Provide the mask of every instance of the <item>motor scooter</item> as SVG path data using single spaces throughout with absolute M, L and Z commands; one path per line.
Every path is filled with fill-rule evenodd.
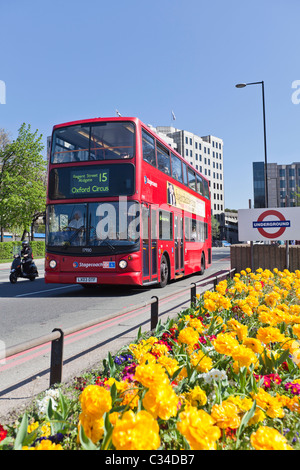
M 34 281 L 36 277 L 38 277 L 39 276 L 37 268 L 33 260 L 32 260 L 30 265 L 28 266 L 28 270 L 24 271 L 24 268 L 25 260 L 21 258 L 21 257 L 20 253 L 14 255 L 14 258 L 11 267 L 9 279 L 12 284 L 16 283 L 18 278 L 26 278 L 30 280 L 30 281 Z

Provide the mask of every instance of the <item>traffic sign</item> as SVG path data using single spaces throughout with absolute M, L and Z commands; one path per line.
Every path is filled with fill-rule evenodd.
M 254 209 L 238 210 L 238 223 L 239 241 L 256 241 L 287 240 L 300 240 L 300 207 L 295 207 L 291 208 Z

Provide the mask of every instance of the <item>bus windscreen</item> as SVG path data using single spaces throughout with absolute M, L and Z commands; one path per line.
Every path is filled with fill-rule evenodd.
M 135 148 L 135 125 L 131 122 L 103 122 L 99 123 L 94 123 L 66 126 L 54 130 L 52 141 L 51 163 L 55 164 L 95 160 L 105 160 L 130 159 L 134 156 Z

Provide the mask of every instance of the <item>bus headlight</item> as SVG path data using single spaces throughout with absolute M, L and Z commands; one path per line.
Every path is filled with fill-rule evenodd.
M 49 266 L 53 269 L 56 268 L 57 264 L 56 260 L 53 260 L 53 259 L 49 262 Z
M 119 262 L 119 266 L 121 269 L 125 269 L 126 268 L 128 264 L 126 260 L 122 259 L 124 260 L 120 260 Z

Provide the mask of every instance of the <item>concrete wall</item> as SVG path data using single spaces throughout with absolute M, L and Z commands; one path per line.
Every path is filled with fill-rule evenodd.
M 289 253 L 288 261 L 286 258 L 286 246 L 269 245 L 257 244 L 253 245 L 253 267 L 251 264 L 251 246 L 248 244 L 240 244 L 236 245 L 231 245 L 231 269 L 236 269 L 236 273 L 244 269 L 250 268 L 254 271 L 259 268 L 272 270 L 277 267 L 281 271 L 287 268 L 292 272 L 300 268 L 300 246 L 289 246 L 288 255 Z

